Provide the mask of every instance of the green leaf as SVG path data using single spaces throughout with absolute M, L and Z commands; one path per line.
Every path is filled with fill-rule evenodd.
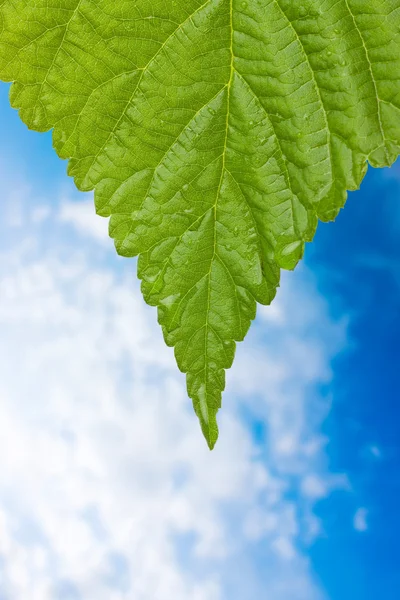
M 358 189 L 369 162 L 374 168 L 390 165 L 400 152 L 400 0 L 206 0 L 0 0 L 0 77 L 12 82 L 10 101 L 28 127 L 42 132 L 53 128 L 54 147 L 61 158 L 69 159 L 68 170 L 80 190 L 95 190 L 96 209 L 99 215 L 110 217 L 110 231 L 120 255 L 139 256 L 138 272 L 146 302 L 157 307 L 166 343 L 174 347 L 179 368 L 187 374 L 188 391 L 211 449 L 218 436 L 216 417 L 225 383 L 225 371 L 233 362 L 236 341 L 243 340 L 256 312 L 256 303 L 270 304 L 275 294 L 281 267 L 292 269 L 303 255 L 305 241 L 311 241 L 319 219 L 332 220 L 345 202 L 347 190 Z

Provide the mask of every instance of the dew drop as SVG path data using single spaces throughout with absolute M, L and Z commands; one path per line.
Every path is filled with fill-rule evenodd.
M 160 300 L 160 303 L 168 308 L 169 308 L 180 298 L 181 294 L 179 292 L 178 294 L 172 295 L 171 295 Z
M 200 410 L 205 423 L 208 423 L 208 411 L 206 393 L 206 389 L 205 384 L 201 384 L 199 387 L 197 392 L 197 396 L 199 403 Z
M 143 280 L 151 284 L 155 282 L 159 274 L 159 268 L 157 267 L 153 267 L 149 266 L 146 270 L 143 275 Z

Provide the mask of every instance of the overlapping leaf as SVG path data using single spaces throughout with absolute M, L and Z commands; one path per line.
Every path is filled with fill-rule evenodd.
M 205 0 L 0 0 L 0 77 L 12 82 L 11 101 L 28 127 L 42 132 L 53 128 L 54 146 L 60 157 L 69 159 L 69 171 L 81 191 L 94 189 L 97 213 L 110 218 L 110 231 L 120 255 L 139 256 L 138 270 L 146 302 L 157 307 L 166 342 L 174 347 L 178 365 L 187 375 L 188 390 L 210 447 L 217 441 L 216 415 L 225 383 L 225 371 L 233 362 L 236 341 L 243 339 L 255 314 L 257 302 L 267 304 L 273 299 L 279 280 L 279 268 L 293 268 L 302 255 L 304 243 L 312 239 L 318 219 L 332 220 L 345 202 L 346 191 L 358 188 L 368 163 L 378 167 L 392 164 L 400 150 L 400 0 Z

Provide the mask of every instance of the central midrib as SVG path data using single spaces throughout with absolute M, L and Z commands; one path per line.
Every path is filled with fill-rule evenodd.
M 218 201 L 225 172 L 226 154 L 229 124 L 230 94 L 234 70 L 233 34 L 233 0 L 229 0 L 229 8 L 230 18 L 229 22 L 230 36 L 230 68 L 229 79 L 227 85 L 227 98 L 226 111 L 225 134 L 222 156 L 221 174 L 217 190 L 214 207 L 214 219 L 213 254 L 210 263 L 210 269 L 208 275 L 208 293 L 205 328 L 205 384 L 206 388 L 205 393 L 205 406 L 207 414 L 207 425 L 209 425 L 209 408 L 207 402 L 208 365 L 208 355 L 207 351 L 208 345 L 209 316 L 210 310 L 211 284 L 211 274 L 212 268 L 216 255 L 216 246 L 217 234 L 216 230 L 217 220 L 217 211 Z

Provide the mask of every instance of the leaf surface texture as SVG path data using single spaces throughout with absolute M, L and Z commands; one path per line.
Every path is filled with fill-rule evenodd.
M 80 190 L 95 190 L 96 211 L 110 220 L 110 233 L 121 256 L 138 256 L 138 273 L 146 302 L 157 307 L 166 343 L 174 347 L 178 367 L 187 374 L 187 387 L 209 446 L 213 448 L 218 434 L 216 417 L 225 383 L 225 370 L 231 366 L 237 341 L 243 340 L 256 313 L 256 303 L 269 304 L 275 296 L 281 268 L 293 269 L 303 253 L 305 242 L 312 240 L 318 220 L 333 220 L 345 202 L 347 190 L 358 189 L 369 162 L 374 168 L 391 165 L 400 152 L 400 0 L 247 0 L 0 0 L 0 78 L 12 82 L 10 101 L 28 127 L 42 132 L 53 128 L 54 146 L 59 156 L 69 160 L 68 170 Z

